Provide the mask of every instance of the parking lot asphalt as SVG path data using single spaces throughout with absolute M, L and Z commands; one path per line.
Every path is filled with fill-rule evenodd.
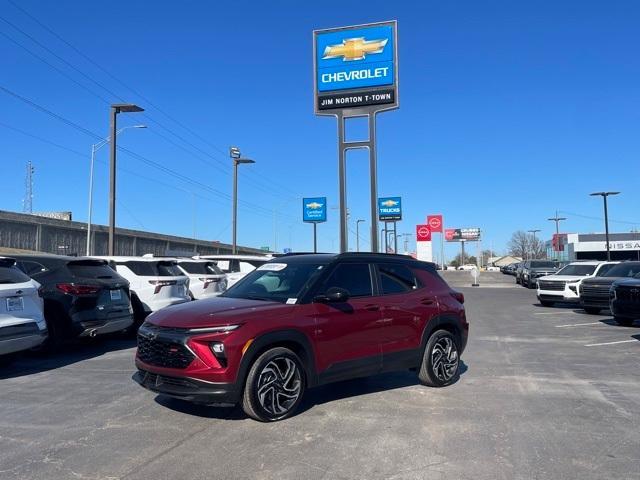
M 134 341 L 117 336 L 94 344 L 78 345 L 50 358 L 28 355 L 0 371 L 0 479 L 13 479 L 348 479 L 640 479 L 640 322 L 629 328 L 617 326 L 608 315 L 588 315 L 574 307 L 544 308 L 537 305 L 535 291 L 516 287 L 512 278 L 488 273 L 479 288 L 466 287 L 468 272 L 445 272 L 448 280 L 465 294 L 471 329 L 461 377 L 454 385 L 440 389 L 422 387 L 413 372 L 392 373 L 308 390 L 301 412 L 289 420 L 266 425 L 246 418 L 239 409 L 202 407 L 155 396 L 132 382 Z

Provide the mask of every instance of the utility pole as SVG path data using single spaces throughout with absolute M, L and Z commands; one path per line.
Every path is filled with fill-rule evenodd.
M 26 166 L 25 189 L 25 196 L 23 200 L 23 213 L 33 214 L 33 191 L 34 181 L 33 177 L 35 170 L 31 161 L 28 161 Z
M 540 232 L 542 230 L 538 229 L 531 229 L 533 230 L 528 230 L 528 233 L 530 233 L 533 235 L 532 250 L 531 248 L 532 252 L 531 252 L 535 257 L 536 251 L 535 253 L 534 249 L 537 245 L 537 240 L 536 233 Z
M 556 258 L 559 262 L 560 258 L 560 251 L 558 243 L 560 241 L 559 236 L 559 224 L 562 220 L 563 221 L 568 219 L 565 217 L 560 217 L 558 216 L 558 212 L 556 209 L 556 212 L 555 217 L 549 218 L 547 220 L 556 222 L 555 223 L 556 229 Z
M 589 194 L 592 196 L 602 196 L 604 201 L 605 233 L 605 237 L 607 256 L 607 260 L 610 261 L 611 259 L 609 239 L 608 213 L 607 198 L 609 196 L 617 195 L 621 192 L 597 192 Z

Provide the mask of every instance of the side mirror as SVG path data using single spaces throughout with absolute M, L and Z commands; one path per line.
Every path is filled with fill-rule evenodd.
M 348 291 L 344 289 L 337 287 L 333 287 L 327 290 L 326 294 L 316 296 L 313 301 L 317 303 L 342 303 L 348 301 L 350 295 Z

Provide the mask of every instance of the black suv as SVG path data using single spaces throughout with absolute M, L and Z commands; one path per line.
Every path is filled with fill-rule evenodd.
M 553 274 L 558 271 L 558 265 L 555 261 L 543 260 L 528 260 L 523 263 L 516 276 L 516 282 L 528 288 L 535 288 L 537 280 L 540 277 Z
M 613 283 L 611 290 L 610 307 L 612 313 L 617 323 L 624 326 L 632 326 L 635 320 L 640 318 L 640 274 L 636 274 L 632 279 L 619 280 Z
M 37 255 L 26 255 L 13 255 L 19 269 L 41 284 L 41 293 L 44 299 L 44 310 L 49 336 L 47 342 L 48 348 L 56 348 L 65 339 L 76 337 L 94 337 L 101 334 L 125 330 L 133 324 L 133 317 L 128 282 L 109 267 L 105 260 L 43 254 Z
M 636 261 L 630 261 L 612 265 L 602 275 L 600 271 L 596 277 L 584 279 L 581 283 L 580 288 L 580 302 L 583 309 L 588 313 L 593 314 L 597 314 L 603 309 L 609 308 L 610 304 L 610 291 L 613 284 L 618 280 L 622 280 L 632 278 L 640 273 L 640 262 Z

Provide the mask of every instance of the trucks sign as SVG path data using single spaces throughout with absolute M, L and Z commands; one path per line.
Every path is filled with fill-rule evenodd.
M 378 213 L 379 221 L 398 221 L 402 220 L 402 214 L 401 197 L 383 197 L 378 199 Z

